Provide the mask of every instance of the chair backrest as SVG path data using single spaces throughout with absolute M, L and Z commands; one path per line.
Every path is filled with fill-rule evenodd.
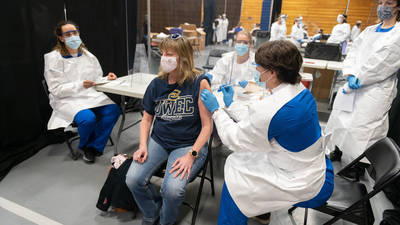
M 390 138 L 386 137 L 373 145 L 364 152 L 365 156 L 370 162 L 375 174 L 374 178 L 375 182 L 374 189 L 379 189 L 384 185 L 400 176 L 400 147 Z
M 220 49 L 214 49 L 210 51 L 209 54 L 207 58 L 206 65 L 203 66 L 204 69 L 209 70 L 213 69 L 213 68 L 217 61 L 221 58 L 224 53 L 228 52 L 228 51 Z

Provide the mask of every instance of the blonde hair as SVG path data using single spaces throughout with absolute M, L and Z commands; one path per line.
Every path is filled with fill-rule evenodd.
M 251 43 L 252 38 L 251 34 L 247 31 L 246 30 L 243 30 L 239 31 L 236 35 L 235 42 L 237 38 L 239 35 L 245 35 Z
M 177 66 L 178 75 L 177 79 L 177 83 L 180 85 L 187 81 L 192 82 L 196 76 L 200 75 L 200 71 L 196 69 L 194 65 L 193 54 L 193 49 L 190 43 L 186 38 L 182 37 L 175 39 L 168 37 L 163 40 L 159 46 L 161 52 L 165 51 L 172 50 L 178 54 L 179 58 L 179 62 Z M 160 71 L 157 76 L 161 79 L 168 80 L 168 73 L 163 72 L 160 67 Z

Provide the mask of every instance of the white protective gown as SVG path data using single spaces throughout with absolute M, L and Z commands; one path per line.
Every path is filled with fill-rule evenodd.
M 217 19 L 218 23 L 218 25 L 215 29 L 216 35 L 216 41 L 219 42 L 220 42 L 224 40 L 224 35 L 223 37 L 224 33 L 223 28 L 223 23 L 222 25 L 223 20 L 221 19 Z
M 356 76 L 360 80 L 361 88 L 354 91 L 355 93 L 353 111 L 349 112 L 340 110 L 334 107 L 327 124 L 325 134 L 333 134 L 327 146 L 327 151 L 333 151 L 336 144 L 343 152 L 343 160 L 345 164 L 351 161 L 363 153 L 370 146 L 387 135 L 388 127 L 388 111 L 397 92 L 397 78 L 395 74 L 400 67 L 400 24 L 396 23 L 395 27 L 391 31 L 383 33 L 375 32 L 377 25 L 367 27 L 354 42 L 344 62 L 343 74 L 347 75 L 351 74 Z M 339 90 L 335 102 L 339 99 L 350 101 L 350 94 L 345 95 Z
M 222 58 L 217 61 L 212 71 L 208 72 L 213 75 L 212 83 L 212 87 L 217 87 L 222 84 L 238 84 L 239 81 L 244 80 L 254 80 L 254 75 L 256 71 L 256 65 L 253 65 L 255 54 L 254 52 L 250 51 L 249 55 L 249 59 L 245 62 L 241 64 L 237 64 L 237 53 L 235 51 L 224 54 Z
M 298 40 L 302 40 L 304 37 L 304 30 L 300 27 L 298 27 L 295 23 L 292 27 L 291 32 L 291 39 L 290 39 L 296 46 L 296 47 L 300 48 L 300 42 L 299 44 Z
M 222 29 L 221 27 L 222 31 L 222 40 L 227 40 L 228 27 L 229 23 L 228 19 L 226 18 L 224 19 L 222 19 L 221 21 Z
M 238 101 L 233 102 L 229 108 L 216 110 L 212 115 L 221 140 L 230 150 L 235 151 L 226 160 L 224 172 L 226 185 L 232 198 L 242 213 L 249 217 L 258 215 L 294 205 L 299 202 L 310 200 L 319 193 L 325 181 L 326 169 L 325 155 L 322 146 L 322 137 L 309 147 L 299 152 L 291 152 L 285 149 L 274 139 L 268 142 L 268 130 L 270 122 L 278 110 L 304 90 L 304 86 L 300 84 L 296 85 L 283 84 L 272 90 L 272 94 L 266 96 L 261 100 L 253 101 L 246 107 L 242 107 Z M 237 123 L 230 118 L 230 113 L 237 114 L 237 110 L 242 110 L 239 117 L 236 117 Z
M 88 88 L 84 88 L 83 83 L 84 80 L 90 80 L 95 81 L 103 76 L 103 73 L 100 65 L 96 57 L 85 49 L 83 53 L 80 57 L 63 58 L 61 54 L 55 50 L 44 55 L 45 65 L 44 72 L 44 76 L 48 86 L 50 94 L 49 93 L 50 104 L 53 110 L 51 117 L 48 123 L 48 129 L 54 129 L 62 127 L 67 127 L 73 120 L 75 115 L 81 110 L 111 104 L 115 103 L 107 97 L 104 93 L 96 91 L 94 87 Z
M 350 29 L 350 25 L 347 23 L 341 23 L 343 24 L 338 24 L 333 27 L 335 28 L 333 28 L 330 36 L 327 41 L 327 43 L 338 43 L 338 44 L 350 39 L 350 34 L 351 30 Z
M 270 41 L 277 40 L 285 40 L 286 38 L 286 31 L 287 31 L 285 23 L 282 23 L 280 26 L 278 22 L 274 22 L 271 27 L 271 32 Z
M 351 35 L 350 40 L 352 41 L 356 40 L 356 39 L 360 34 L 360 28 L 355 25 L 354 25 L 351 31 Z

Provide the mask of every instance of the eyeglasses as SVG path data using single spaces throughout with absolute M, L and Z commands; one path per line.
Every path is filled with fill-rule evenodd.
M 69 31 L 62 33 L 62 36 L 65 37 L 78 36 L 79 34 L 79 30 L 73 30 Z
M 179 33 L 175 33 L 170 35 L 171 39 L 176 40 L 180 39 L 181 37 L 182 39 L 182 35 L 179 34 Z
M 241 40 L 236 40 L 236 43 L 241 44 L 249 45 L 249 41 Z

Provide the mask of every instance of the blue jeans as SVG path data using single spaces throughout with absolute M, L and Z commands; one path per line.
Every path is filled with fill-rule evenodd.
M 113 128 L 119 117 L 121 113 L 119 107 L 115 104 L 111 104 L 107 105 L 94 108 L 81 110 L 76 114 L 74 118 L 74 122 L 78 125 L 78 132 L 80 136 L 79 148 L 82 149 L 85 147 L 89 147 L 93 148 L 99 152 L 103 152 Z
M 224 182 L 222 191 L 221 196 L 220 207 L 218 219 L 218 225 L 247 225 L 248 218 L 241 212 L 232 198 L 228 190 L 225 182 Z
M 171 174 L 169 172 L 174 162 L 179 158 L 188 153 L 192 146 L 175 149 L 169 152 L 151 138 L 150 139 L 148 145 L 148 155 L 146 160 L 143 164 L 133 161 L 126 175 L 126 184 L 132 193 L 137 204 L 143 214 L 143 220 L 147 222 L 155 222 L 160 216 L 160 224 L 165 225 L 172 225 L 176 220 L 179 211 L 179 207 L 184 200 L 186 187 L 190 180 L 195 178 L 205 162 L 207 155 L 207 144 L 199 151 L 199 156 L 194 162 L 191 169 L 191 173 L 188 180 L 185 178 L 181 180 L 180 175 L 174 179 L 175 172 Z M 161 197 L 150 182 L 152 175 L 160 169 L 160 168 L 167 160 L 167 165 L 165 174 L 161 189 Z

